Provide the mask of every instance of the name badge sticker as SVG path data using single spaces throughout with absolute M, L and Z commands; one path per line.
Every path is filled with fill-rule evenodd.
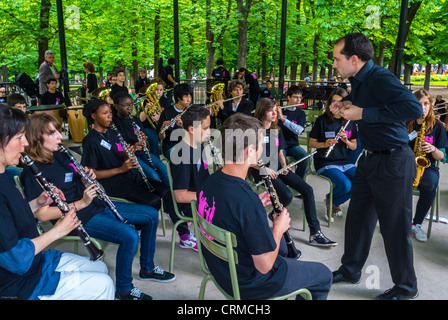
M 100 142 L 101 146 L 102 146 L 108 150 L 111 150 L 111 144 L 104 140 L 101 140 L 101 144 Z
M 71 172 L 67 173 L 65 175 L 65 183 L 72 182 L 73 180 L 73 173 Z
M 263 144 L 268 144 L 270 141 L 269 136 L 265 136 L 263 140 Z
M 417 132 L 415 129 L 414 131 L 409 134 L 408 133 L 409 141 L 413 141 L 417 136 Z
M 336 134 L 335 131 L 330 131 L 332 132 L 325 132 L 325 138 L 329 139 L 330 138 L 335 138 Z

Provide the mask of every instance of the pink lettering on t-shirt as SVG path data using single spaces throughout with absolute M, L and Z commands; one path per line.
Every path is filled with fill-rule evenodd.
M 212 208 L 208 205 L 206 197 L 203 197 L 203 191 L 201 191 L 199 195 L 198 208 L 198 212 L 207 222 L 212 223 L 213 215 L 214 217 L 215 207 L 215 203 L 213 198 L 213 201 Z M 205 231 L 201 228 L 201 230 L 209 239 L 213 240 L 214 239 L 207 235 Z
M 207 164 L 205 160 L 203 160 L 203 163 L 206 170 L 208 170 L 208 168 Z
M 347 138 L 348 139 L 350 139 L 352 131 L 351 130 L 349 131 L 345 131 Z
M 120 143 L 116 143 L 117 149 L 118 151 L 122 152 L 123 150 L 122 145 Z
M 76 167 L 73 163 L 68 164 L 73 168 L 75 172 L 79 172 L 78 171 Z
M 425 142 L 430 144 L 432 145 L 434 141 L 434 137 L 432 136 L 425 136 L 424 138 Z
M 277 138 L 276 137 L 275 142 L 276 146 L 279 146 L 279 139 Z

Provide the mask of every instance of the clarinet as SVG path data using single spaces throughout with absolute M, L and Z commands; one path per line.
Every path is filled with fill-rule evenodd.
M 116 126 L 112 121 L 110 125 L 110 126 L 116 133 L 118 137 L 124 151 L 128 157 L 129 158 L 134 158 L 136 159 L 135 155 L 131 153 L 124 139 Z M 154 191 L 155 189 L 150 183 L 147 177 L 139 163 L 136 160 L 137 169 L 148 188 L 150 192 Z
M 301 162 L 302 162 L 307 159 L 313 156 L 317 151 L 313 151 L 312 153 L 307 156 L 292 163 L 282 168 L 277 171 L 276 172 L 277 175 L 283 174 L 282 173 L 290 168 L 294 167 L 296 165 Z M 259 185 L 263 184 L 263 181 L 261 181 L 254 185 L 258 187 Z
M 42 174 L 32 159 L 26 154 L 22 153 L 21 157 L 21 161 L 30 168 L 35 177 L 38 182 L 47 193 L 54 201 L 61 212 L 63 217 L 70 211 L 69 207 L 67 203 L 63 201 L 61 197 L 55 192 L 55 188 Z M 90 260 L 94 261 L 100 259 L 104 252 L 96 247 L 90 240 L 89 236 L 82 226 L 77 226 L 76 232 L 83 242 L 90 256 Z
M 208 138 L 206 138 L 208 144 L 209 144 L 212 155 L 214 159 L 215 164 L 218 169 L 221 169 L 222 167 L 220 163 L 220 159 L 218 157 L 218 153 L 209 136 Z
M 335 138 L 336 141 L 338 141 L 340 137 L 341 132 L 345 131 L 346 128 L 350 122 L 350 120 L 347 120 L 347 121 L 340 129 L 338 133 Z M 334 149 L 335 145 L 336 144 L 332 144 L 327 150 L 325 154 L 325 158 L 327 158 L 333 149 Z
M 273 215 L 274 213 L 278 215 L 282 212 L 283 206 L 280 202 L 277 194 L 270 177 L 267 173 L 266 168 L 261 159 L 258 163 L 260 167 L 260 175 L 265 187 L 269 193 L 274 210 L 269 214 L 270 219 L 273 220 Z M 288 251 L 287 257 L 297 259 L 301 256 L 301 252 L 296 248 L 294 243 L 287 230 L 283 235 L 283 236 L 287 245 Z
M 59 150 L 65 153 L 71 161 L 75 167 L 79 175 L 86 181 L 88 185 L 94 185 L 98 188 L 96 191 L 99 199 L 106 203 L 112 212 L 118 220 L 127 224 L 127 220 L 122 217 L 116 208 L 114 204 L 107 195 L 100 184 L 87 173 L 84 168 L 74 157 L 63 145 L 59 145 Z
M 147 141 L 143 141 L 143 140 L 140 134 L 141 134 L 141 131 L 137 125 L 134 120 L 134 117 L 130 114 L 129 113 L 129 117 L 131 121 L 133 127 L 135 131 L 139 142 L 143 142 L 143 149 L 148 159 L 150 165 L 156 172 L 157 170 L 151 158 L 150 153 L 149 147 Z
M 168 128 L 176 123 L 176 122 L 175 118 L 178 116 L 182 117 L 182 115 L 194 104 L 190 104 L 190 105 L 185 108 L 185 109 L 174 118 L 171 119 L 170 122 L 171 120 L 171 125 L 169 126 L 164 127 L 161 131 L 160 129 L 160 134 L 163 134 Z

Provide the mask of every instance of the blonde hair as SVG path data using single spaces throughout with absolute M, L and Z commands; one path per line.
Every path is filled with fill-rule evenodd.
M 52 123 L 56 131 L 61 129 L 61 125 L 57 119 L 50 115 L 44 113 L 42 114 L 33 114 L 30 118 L 30 123 L 27 129 L 26 133 L 26 137 L 29 144 L 25 149 L 26 153 L 35 161 L 42 164 L 48 164 L 53 162 L 53 152 L 46 150 L 43 147 L 44 137 L 45 133 L 49 135 L 55 132 L 49 128 Z

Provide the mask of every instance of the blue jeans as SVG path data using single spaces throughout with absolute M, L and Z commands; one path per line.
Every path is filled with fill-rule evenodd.
M 88 221 L 84 226 L 87 233 L 92 237 L 100 239 L 109 242 L 115 243 L 119 245 L 116 256 L 116 265 L 115 269 L 116 275 L 116 287 L 119 292 L 128 292 L 133 288 L 132 279 L 132 263 L 139 244 L 139 237 L 137 231 L 131 224 L 136 224 L 141 225 L 140 268 L 144 271 L 151 271 L 155 268 L 154 261 L 156 234 L 158 225 L 158 214 L 157 210 L 150 206 L 138 204 L 118 202 L 114 201 L 117 210 L 127 220 L 129 224 L 122 223 L 116 218 L 108 207 L 103 211 L 97 214 Z
M 307 156 L 308 156 L 308 152 L 298 145 L 296 145 L 296 146 L 288 148 L 285 149 L 286 155 L 286 156 L 290 156 L 294 158 L 297 161 Z M 301 177 L 303 179 L 307 171 L 308 165 L 310 160 L 308 159 L 306 160 L 301 162 L 297 165 L 295 173 Z
M 166 184 L 169 185 L 169 180 L 167 171 L 166 166 L 159 158 L 152 154 L 150 154 L 151 158 L 152 161 L 154 166 L 157 170 L 156 170 L 152 168 L 146 155 L 142 155 L 137 157 L 139 163 L 147 177 L 150 178 L 160 181 L 161 181 Z
M 351 181 L 355 173 L 356 167 L 352 167 L 344 172 L 338 169 L 333 168 L 324 170 L 320 174 L 331 179 L 335 186 L 333 190 L 333 205 L 338 206 L 344 203 L 351 198 Z
M 159 144 L 159 138 L 157 133 L 154 129 L 150 128 L 145 128 L 145 133 L 148 138 L 148 142 L 150 150 L 150 153 L 154 155 L 159 158 L 160 157 Z

